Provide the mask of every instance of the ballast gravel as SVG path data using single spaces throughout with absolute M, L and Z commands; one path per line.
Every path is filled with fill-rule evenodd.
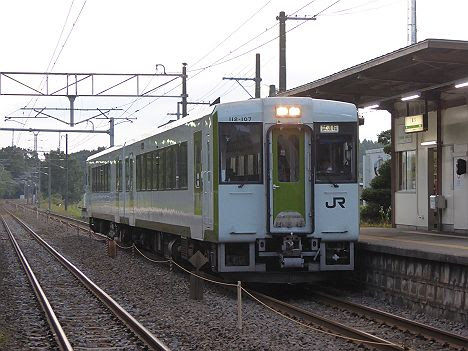
M 189 299 L 188 275 L 175 269 L 171 273 L 167 264 L 158 264 L 150 262 L 135 252 L 119 250 L 116 258 L 111 258 L 106 255 L 106 244 L 72 230 L 67 233 L 62 225 L 52 222 L 48 224 L 42 219 L 37 221 L 35 215 L 21 214 L 23 218 L 47 241 L 87 275 L 91 279 L 108 293 L 157 337 L 163 340 L 171 350 L 299 350 L 361 350 L 358 346 L 342 339 L 304 328 L 273 313 L 244 295 L 242 308 L 243 328 L 240 332 L 237 327 L 237 298 L 230 293 L 206 283 L 202 302 Z
M 46 319 L 39 304 L 36 299 L 28 279 L 21 265 L 11 244 L 6 231 L 0 222 L 0 350 L 58 350 L 57 344 L 50 330 Z

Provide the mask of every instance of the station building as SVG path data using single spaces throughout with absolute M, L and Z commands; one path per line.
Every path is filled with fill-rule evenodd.
M 376 58 L 318 80 L 296 87 L 279 95 L 286 96 L 306 96 L 315 98 L 337 100 L 354 103 L 361 109 L 373 105 L 378 109 L 387 110 L 391 115 L 392 142 L 391 149 L 392 171 L 392 223 L 394 227 L 468 233 L 468 178 L 466 167 L 468 155 L 468 41 L 429 39 Z

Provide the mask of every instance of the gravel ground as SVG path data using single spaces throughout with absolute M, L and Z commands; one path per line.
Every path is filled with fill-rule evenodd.
M 412 350 L 439 351 L 443 351 L 451 349 L 440 343 L 418 337 L 410 333 L 404 333 L 397 329 L 369 319 L 356 315 L 352 312 L 346 311 L 336 308 L 330 307 L 323 303 L 309 299 L 299 299 L 289 300 L 293 304 L 314 312 L 323 317 L 337 320 L 338 318 L 345 325 L 361 330 Z M 380 309 L 381 306 L 374 306 Z
M 37 301 L 26 275 L 16 255 L 5 230 L 0 222 L 0 333 L 0 350 L 24 350 L 28 349 L 41 350 L 53 350 L 58 349 L 54 338 L 50 331 L 49 327 L 41 308 Z
M 12 218 L 6 218 L 7 222 L 36 276 L 73 348 L 78 349 L 100 348 L 118 350 L 142 350 L 146 349 L 142 342 L 138 341 L 135 335 L 122 323 L 90 292 L 65 268 L 20 225 Z
M 462 323 L 444 319 L 439 319 L 420 313 L 415 312 L 415 311 L 403 308 L 400 306 L 392 304 L 385 300 L 380 298 L 370 296 L 366 293 L 353 291 L 346 291 L 346 296 L 350 301 L 385 311 L 394 314 L 413 320 L 441 329 L 459 334 L 465 337 L 468 337 L 468 326 L 466 326 Z
M 115 259 L 107 257 L 105 245 L 84 235 L 77 235 L 75 230 L 67 234 L 60 225 L 35 221 L 35 216 L 25 215 L 24 217 L 43 237 L 114 298 L 135 317 L 173 350 L 329 350 L 360 350 L 359 347 L 344 340 L 303 328 L 272 313 L 256 303 L 244 297 L 243 312 L 243 330 L 239 331 L 236 326 L 237 320 L 237 309 L 236 300 L 230 293 L 225 293 L 220 289 L 205 285 L 204 301 L 189 300 L 188 279 L 186 275 L 178 272 L 170 273 L 167 265 L 155 264 L 136 254 L 134 258 L 130 253 L 119 251 Z

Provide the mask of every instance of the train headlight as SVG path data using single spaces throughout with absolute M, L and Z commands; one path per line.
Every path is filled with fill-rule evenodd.
M 291 106 L 289 109 L 289 116 L 292 117 L 300 117 L 301 113 L 301 109 L 299 107 L 295 106 Z
M 276 117 L 300 117 L 301 115 L 301 108 L 297 106 L 276 106 Z

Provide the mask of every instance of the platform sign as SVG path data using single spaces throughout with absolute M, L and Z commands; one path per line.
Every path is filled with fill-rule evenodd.
M 405 117 L 405 133 L 410 133 L 426 131 L 427 129 L 427 118 L 424 118 L 424 115 L 417 115 L 413 116 L 409 116 Z

